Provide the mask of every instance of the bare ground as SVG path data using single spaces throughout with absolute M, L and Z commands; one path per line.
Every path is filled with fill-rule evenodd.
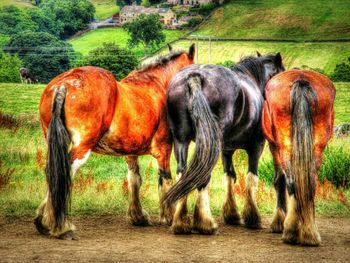
M 171 234 L 166 226 L 156 225 L 149 227 L 136 227 L 129 225 L 124 217 L 110 216 L 87 216 L 73 218 L 80 241 L 67 241 L 50 238 L 37 233 L 32 222 L 32 218 L 0 218 L 0 262 L 202 262 L 330 262 L 350 262 L 350 218 L 318 218 L 318 224 L 323 244 L 319 247 L 290 246 L 282 243 L 280 234 L 272 234 L 268 228 L 269 224 L 268 219 L 263 220 L 264 229 L 258 230 L 249 230 L 241 226 L 226 226 L 219 220 L 220 225 L 218 236 L 204 236 L 196 234 L 185 236 L 176 236 Z

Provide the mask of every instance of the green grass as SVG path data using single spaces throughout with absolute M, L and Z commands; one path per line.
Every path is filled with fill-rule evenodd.
M 118 13 L 120 9 L 119 6 L 116 5 L 116 1 L 114 0 L 91 0 L 91 1 L 95 7 L 96 11 L 95 14 L 95 18 L 102 20 L 110 17 L 116 13 Z
M 45 180 L 43 169 L 46 153 L 46 147 L 40 126 L 38 115 L 38 109 L 40 97 L 45 85 L 33 85 L 9 84 L 1 83 L 0 88 L 0 109 L 3 113 L 16 116 L 20 121 L 20 126 L 16 132 L 0 127 L 0 173 L 11 168 L 15 169 L 10 181 L 10 185 L 4 189 L 0 189 L 0 215 L 13 216 L 29 215 L 33 216 L 37 207 L 45 195 Z M 75 177 L 72 205 L 72 214 L 125 214 L 127 205 L 127 197 L 123 191 L 122 186 L 127 173 L 127 168 L 122 157 L 106 156 L 93 154 Z M 157 165 L 155 159 L 149 156 L 141 156 L 140 161 L 141 172 L 143 176 L 143 185 L 141 193 L 144 208 L 153 214 L 159 213 L 157 186 Z M 211 185 L 211 206 L 214 214 L 219 216 L 224 198 L 223 174 L 220 160 L 214 169 Z M 333 194 L 329 197 L 317 200 L 317 213 L 322 215 L 343 216 L 350 216 L 349 208 L 340 202 L 337 195 Z M 335 104 L 336 124 L 347 120 L 350 115 L 346 112 L 350 94 L 350 83 L 335 83 L 338 90 Z M 267 185 L 260 185 L 260 192 L 259 207 L 263 214 L 272 214 L 275 204 L 275 196 L 273 188 Z M 246 155 L 242 151 L 234 157 L 236 170 L 239 178 L 243 178 L 247 167 Z M 334 146 L 349 145 L 349 137 L 342 139 L 333 139 L 330 144 Z M 272 159 L 267 146 L 265 148 L 261 162 L 267 162 Z M 171 163 L 172 175 L 176 170 L 176 163 L 172 155 Z M 238 206 L 242 210 L 244 198 L 238 196 Z M 195 194 L 191 195 L 189 207 L 193 208 Z M 349 200 L 350 192 L 346 191 L 345 196 Z M 346 154 L 350 151 L 350 147 L 346 146 Z
M 124 29 L 120 28 L 104 28 L 102 29 L 98 29 L 87 33 L 83 35 L 73 39 L 69 41 L 73 46 L 76 51 L 81 53 L 84 55 L 88 54 L 90 50 L 102 46 L 102 43 L 107 42 L 114 42 L 120 46 L 126 48 L 128 39 L 129 38 L 127 33 Z M 164 42 L 169 42 L 183 35 L 187 31 L 175 30 L 164 30 L 166 37 L 166 41 Z M 134 49 L 138 57 L 144 56 L 143 47 L 139 46 Z
M 23 8 L 34 7 L 31 2 L 32 1 L 16 0 L 1 0 L 0 3 L 0 7 L 10 5 L 14 5 L 18 7 L 19 8 Z
M 303 0 L 284 1 L 280 0 L 258 1 L 240 1 L 232 0 L 223 6 L 217 9 L 208 22 L 198 30 L 198 34 L 211 35 L 228 38 L 258 38 L 281 39 L 329 39 L 350 38 L 350 23 L 349 16 L 350 2 L 341 0 L 328 1 L 312 0 L 307 1 Z
M 282 43 L 260 42 L 211 42 L 211 63 L 215 64 L 229 60 L 237 62 L 243 57 L 249 55 L 256 55 L 256 50 L 263 54 L 281 52 L 286 68 L 301 67 L 305 65 L 312 68 L 319 68 L 324 70 L 326 74 L 330 74 L 334 71 L 336 64 L 347 61 L 348 57 L 350 57 L 350 43 Z M 198 57 L 201 64 L 209 63 L 209 41 L 199 41 L 199 46 Z M 186 48 L 187 49 L 193 41 L 182 40 L 173 44 L 174 47 Z

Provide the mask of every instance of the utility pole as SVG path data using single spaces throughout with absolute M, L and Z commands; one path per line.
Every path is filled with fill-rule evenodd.
M 209 64 L 211 64 L 211 36 L 209 36 Z

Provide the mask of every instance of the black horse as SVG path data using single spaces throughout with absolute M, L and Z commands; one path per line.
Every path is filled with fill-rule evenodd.
M 228 224 L 239 224 L 240 216 L 237 210 L 234 194 L 234 184 L 236 180 L 236 174 L 233 166 L 232 157 L 236 149 L 245 149 L 249 156 L 249 168 L 247 178 L 246 200 L 243 213 L 243 218 L 246 226 L 250 228 L 261 228 L 261 221 L 255 198 L 255 194 L 258 182 L 257 170 L 258 164 L 264 145 L 265 140 L 262 130 L 261 119 L 264 100 L 264 91 L 266 83 L 271 77 L 284 70 L 281 54 L 261 56 L 258 52 L 258 57 L 247 57 L 243 59 L 231 70 L 222 66 L 210 65 L 191 65 L 178 72 L 169 84 L 167 100 L 169 124 L 174 139 L 175 149 L 175 156 L 178 163 L 177 169 L 178 181 L 164 197 L 163 202 L 177 203 L 171 229 L 175 233 L 190 233 L 192 228 L 204 234 L 214 234 L 218 227 L 211 215 L 209 202 L 208 187 L 213 167 L 216 163 L 221 149 L 223 165 L 227 184 L 227 194 L 223 209 L 224 220 Z M 187 194 L 197 188 L 199 192 L 194 213 L 193 227 L 190 225 L 190 221 L 187 215 Z M 194 155 L 187 169 L 188 146 L 191 140 L 195 140 L 196 145 Z

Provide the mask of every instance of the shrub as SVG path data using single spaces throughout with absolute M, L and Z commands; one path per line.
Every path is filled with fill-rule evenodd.
M 52 17 L 57 24 L 61 26 L 62 30 L 60 33 L 61 38 L 66 38 L 83 29 L 87 27 L 88 23 L 93 20 L 95 9 L 91 2 L 87 0 L 45 0 L 39 5 L 45 14 Z
M 50 34 L 42 32 L 26 32 L 13 35 L 3 50 L 15 55 L 17 53 L 23 62 L 23 66 L 30 69 L 34 78 L 41 82 L 46 83 L 56 76 L 70 68 L 70 64 L 69 55 L 74 52 L 71 44 L 60 40 L 56 37 Z
M 350 81 L 350 57 L 347 59 L 349 60 L 348 63 L 345 63 L 337 64 L 335 69 L 332 75 L 331 74 L 331 79 L 334 81 L 343 81 L 347 82 Z
M 97 66 L 108 70 L 112 72 L 118 80 L 120 80 L 125 77 L 128 73 L 137 67 L 138 61 L 134 53 L 126 49 L 119 47 L 113 43 L 103 43 L 102 47 L 93 50 L 83 59 L 82 65 L 88 65 Z
M 226 67 L 230 69 L 232 69 L 235 65 L 236 63 L 235 62 L 231 60 L 229 60 L 216 64 L 218 65 Z
M 0 52 L 0 82 L 20 82 L 19 70 L 23 62 L 21 60 L 17 55 L 12 56 L 9 54 L 5 54 L 7 53 Z
M 32 21 L 30 16 L 28 15 L 26 11 L 18 8 L 15 6 L 11 5 L 9 6 L 5 6 L 1 8 L 0 9 L 0 32 L 1 34 L 10 35 L 16 34 L 25 31 L 33 31 L 37 30 L 38 27 L 36 23 Z
M 200 24 L 203 20 L 204 19 L 200 16 L 194 16 L 196 17 L 192 17 L 189 21 L 187 27 L 189 28 L 193 28 Z

